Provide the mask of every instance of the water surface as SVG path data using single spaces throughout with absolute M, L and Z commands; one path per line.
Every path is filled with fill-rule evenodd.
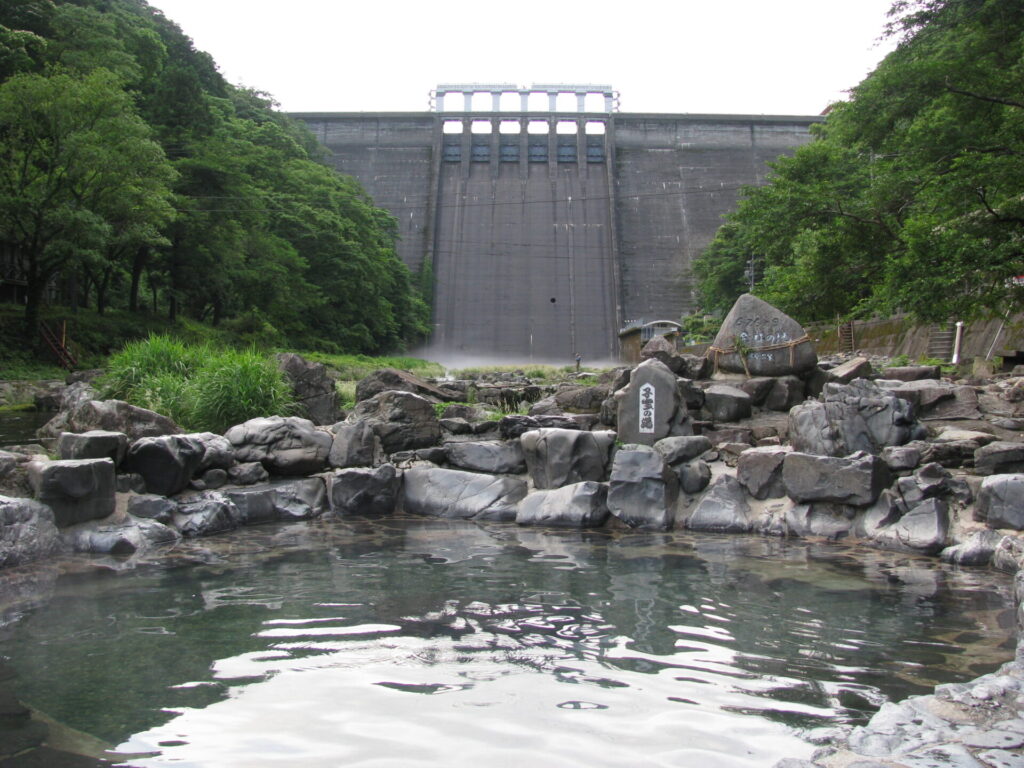
M 47 716 L 134 755 L 124 765 L 259 768 L 263 766 L 769 766 L 782 757 L 806 757 L 814 748 L 807 739 L 830 725 L 863 722 L 884 701 L 930 690 L 936 683 L 973 677 L 1012 657 L 1008 579 L 986 571 L 957 571 L 921 558 L 761 538 L 535 530 L 511 526 L 394 518 L 381 521 L 324 521 L 258 528 L 181 545 L 159 564 L 122 572 L 79 566 L 55 580 L 40 569 L 37 588 L 22 587 L 0 633 L 0 651 L 18 671 L 17 694 Z

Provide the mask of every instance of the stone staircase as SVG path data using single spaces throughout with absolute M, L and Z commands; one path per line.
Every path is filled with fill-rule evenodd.
M 848 353 L 852 354 L 856 348 L 856 342 L 854 332 L 854 321 L 848 321 L 839 325 L 837 330 L 838 332 L 838 349 L 839 353 Z
M 951 327 L 944 329 L 938 324 L 930 326 L 929 338 L 927 350 L 927 357 L 948 362 L 952 359 L 956 333 L 955 327 Z

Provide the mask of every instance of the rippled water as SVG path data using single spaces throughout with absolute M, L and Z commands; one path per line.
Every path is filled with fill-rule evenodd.
M 35 607 L 7 611 L 8 623 L 0 632 L 0 651 L 18 671 L 17 694 L 48 717 L 135 755 L 124 762 L 133 766 L 607 766 L 769 766 L 782 756 L 805 757 L 814 749 L 806 739 L 819 728 L 866 719 L 883 701 L 929 690 L 935 683 L 972 677 L 1011 657 L 1008 580 L 985 571 L 955 571 L 923 559 L 760 538 L 540 531 L 509 526 L 397 518 L 265 527 L 183 545 L 162 565 L 117 574 L 79 568 L 24 595 Z
M 55 414 L 51 413 L 31 411 L 0 412 L 0 448 L 5 446 L 37 442 L 36 430 L 48 422 Z

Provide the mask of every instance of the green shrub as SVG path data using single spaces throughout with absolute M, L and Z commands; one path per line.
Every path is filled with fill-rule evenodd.
M 128 342 L 121 351 L 111 356 L 108 366 L 108 372 L 100 383 L 104 397 L 135 401 L 148 385 L 148 379 L 166 374 L 182 379 L 188 379 L 210 355 L 210 349 L 206 346 L 189 346 L 176 337 L 154 334 L 144 340 Z
M 244 351 L 228 350 L 211 357 L 196 373 L 189 386 L 190 408 L 189 423 L 192 428 L 222 433 L 232 426 L 258 416 L 287 415 L 295 413 L 295 403 L 289 386 L 273 361 L 253 349 Z

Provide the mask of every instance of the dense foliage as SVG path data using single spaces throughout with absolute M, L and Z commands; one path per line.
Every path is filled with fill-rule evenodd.
M 390 214 L 376 207 L 357 183 L 326 166 L 309 131 L 279 112 L 265 95 L 227 85 L 208 55 L 196 51 L 178 27 L 142 0 L 5 0 L 0 6 L 0 261 L 26 281 L 26 316 L 31 334 L 47 290 L 60 289 L 66 300 L 102 313 L 111 307 L 223 323 L 264 342 L 337 352 L 376 352 L 401 348 L 428 333 L 428 308 L 395 251 L 396 225 Z
M 1011 278 L 1024 274 L 1024 5 L 1017 0 L 905 0 L 894 4 L 889 33 L 900 36 L 899 46 L 851 94 L 849 100 L 833 105 L 814 141 L 775 163 L 769 185 L 750 190 L 696 264 L 704 310 L 725 310 L 749 287 L 751 268 L 757 281 L 755 293 L 804 321 L 905 310 L 928 322 L 1024 311 L 1024 288 Z
M 108 372 L 100 382 L 104 397 L 115 397 L 166 415 L 188 430 L 222 433 L 232 426 L 252 418 L 270 415 L 289 415 L 295 408 L 292 392 L 273 359 L 255 350 L 219 350 L 203 345 L 189 345 L 168 336 L 152 335 L 148 339 L 130 343 L 111 357 Z

